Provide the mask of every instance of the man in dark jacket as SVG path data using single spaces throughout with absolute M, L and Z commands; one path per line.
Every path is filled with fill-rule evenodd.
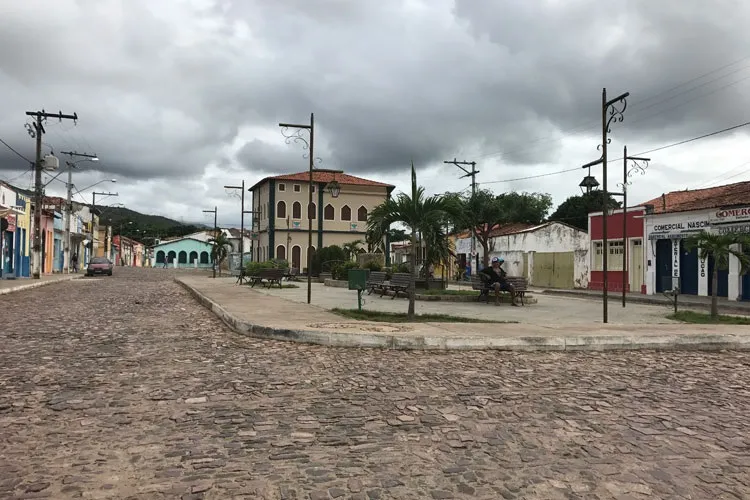
M 487 283 L 495 292 L 496 304 L 499 304 L 500 292 L 502 291 L 506 291 L 510 293 L 512 301 L 512 306 L 517 306 L 515 289 L 512 284 L 507 281 L 507 274 L 501 267 L 505 260 L 497 257 L 493 257 L 491 263 L 491 267 L 483 269 L 481 272 L 485 275 Z

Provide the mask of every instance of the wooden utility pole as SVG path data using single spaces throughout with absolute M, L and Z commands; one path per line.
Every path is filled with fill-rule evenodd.
M 72 211 L 72 191 L 73 187 L 72 178 L 72 171 L 76 163 L 86 161 L 98 161 L 98 156 L 84 153 L 79 153 L 72 151 L 62 151 L 61 153 L 69 156 L 72 160 L 74 156 L 83 158 L 75 162 L 71 161 L 65 161 L 68 168 L 68 180 L 66 184 L 67 192 L 64 239 L 64 257 L 63 272 L 70 273 L 71 249 L 71 231 L 70 231 Z
M 462 170 L 466 174 L 458 178 L 472 177 L 471 178 L 472 198 L 476 193 L 476 174 L 480 172 L 476 170 L 476 162 L 457 161 L 455 157 L 453 161 L 444 161 L 443 164 L 452 164 Z M 471 255 L 470 257 L 471 269 L 472 276 L 478 268 L 478 256 L 476 253 L 476 240 L 474 232 L 474 228 L 471 228 L 470 234 L 471 238 Z M 462 165 L 471 166 L 471 172 L 462 166 Z
M 34 112 L 27 110 L 26 115 L 35 118 L 33 134 L 29 128 L 30 135 L 36 139 L 35 178 L 34 225 L 32 265 L 32 275 L 34 279 L 40 279 L 42 270 L 42 247 L 41 224 L 43 197 L 42 172 L 42 160 L 41 156 L 42 148 L 42 135 L 46 132 L 43 126 L 43 122 L 48 118 L 69 119 L 76 121 L 78 118 L 76 113 L 71 115 L 60 112 L 56 113 L 48 113 L 43 110 Z

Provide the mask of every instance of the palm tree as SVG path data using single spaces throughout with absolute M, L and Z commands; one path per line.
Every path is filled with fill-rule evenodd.
M 441 195 L 425 196 L 424 188 L 417 186 L 416 173 L 412 162 L 412 177 L 411 196 L 401 192 L 396 198 L 390 198 L 372 210 L 368 217 L 367 228 L 378 239 L 382 240 L 388 231 L 391 224 L 401 223 L 409 228 L 411 235 L 411 250 L 410 255 L 412 279 L 409 289 L 409 295 L 408 318 L 413 319 L 415 311 L 415 283 L 416 275 L 417 233 L 420 232 L 433 248 L 441 248 L 435 254 L 447 254 L 449 245 L 446 237 L 439 238 L 439 234 L 444 234 L 443 229 L 452 207 L 449 201 Z
M 345 243 L 342 247 L 347 261 L 348 260 L 353 260 L 353 257 L 360 251 L 361 247 L 364 243 L 364 240 L 358 239 L 351 242 Z
M 222 232 L 217 232 L 214 237 L 209 239 L 209 243 L 213 245 L 211 252 L 211 256 L 215 266 L 218 266 L 219 276 L 221 276 L 221 265 L 228 255 L 228 248 L 231 249 L 231 244 L 226 235 Z
M 712 282 L 712 296 L 710 313 L 711 319 L 716 319 L 718 315 L 718 271 L 728 269 L 730 256 L 734 256 L 739 260 L 741 268 L 740 274 L 744 274 L 750 267 L 750 257 L 734 245 L 742 244 L 746 248 L 750 247 L 750 238 L 735 233 L 719 234 L 703 231 L 688 239 L 685 244 L 689 249 L 698 248 L 699 258 L 703 260 L 713 258 L 715 264 L 711 278 Z

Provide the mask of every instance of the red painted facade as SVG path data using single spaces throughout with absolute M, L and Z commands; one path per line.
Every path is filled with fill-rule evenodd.
M 628 238 L 642 238 L 644 235 L 644 221 L 643 217 L 645 213 L 643 209 L 627 211 L 627 233 Z M 622 239 L 623 231 L 623 212 L 615 213 L 609 216 L 607 221 L 608 227 L 607 235 L 609 239 Z M 589 233 L 591 241 L 603 240 L 603 216 L 600 214 L 589 218 Z
M 629 209 L 626 215 L 627 219 L 627 238 L 644 238 L 645 226 L 644 219 L 645 211 L 641 209 Z M 615 271 L 608 271 L 608 283 L 607 290 L 615 292 L 621 292 L 624 284 L 626 291 L 630 291 L 630 283 L 629 273 L 624 273 L 620 270 Z M 608 216 L 607 238 L 611 240 L 623 240 L 623 211 Z M 603 240 L 603 216 L 600 214 L 589 218 L 589 235 L 591 243 Z M 588 288 L 594 290 L 602 290 L 604 282 L 604 272 L 591 270 Z M 593 245 L 590 254 L 590 269 L 594 268 L 595 257 Z M 640 292 L 645 293 L 645 288 Z

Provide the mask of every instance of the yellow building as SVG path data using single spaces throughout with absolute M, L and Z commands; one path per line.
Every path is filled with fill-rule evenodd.
M 304 270 L 307 266 L 308 222 L 309 173 L 307 171 L 294 174 L 266 177 L 251 187 L 254 216 L 253 232 L 258 235 L 254 240 L 254 260 L 262 261 L 274 258 L 288 260 L 293 268 Z M 312 250 L 334 245 L 341 245 L 358 239 L 365 240 L 367 217 L 371 210 L 385 201 L 390 195 L 395 186 L 346 174 L 340 171 L 319 169 L 314 171 L 312 188 L 313 202 L 309 213 L 312 217 L 313 231 Z M 327 187 L 335 182 L 341 189 L 336 198 Z

